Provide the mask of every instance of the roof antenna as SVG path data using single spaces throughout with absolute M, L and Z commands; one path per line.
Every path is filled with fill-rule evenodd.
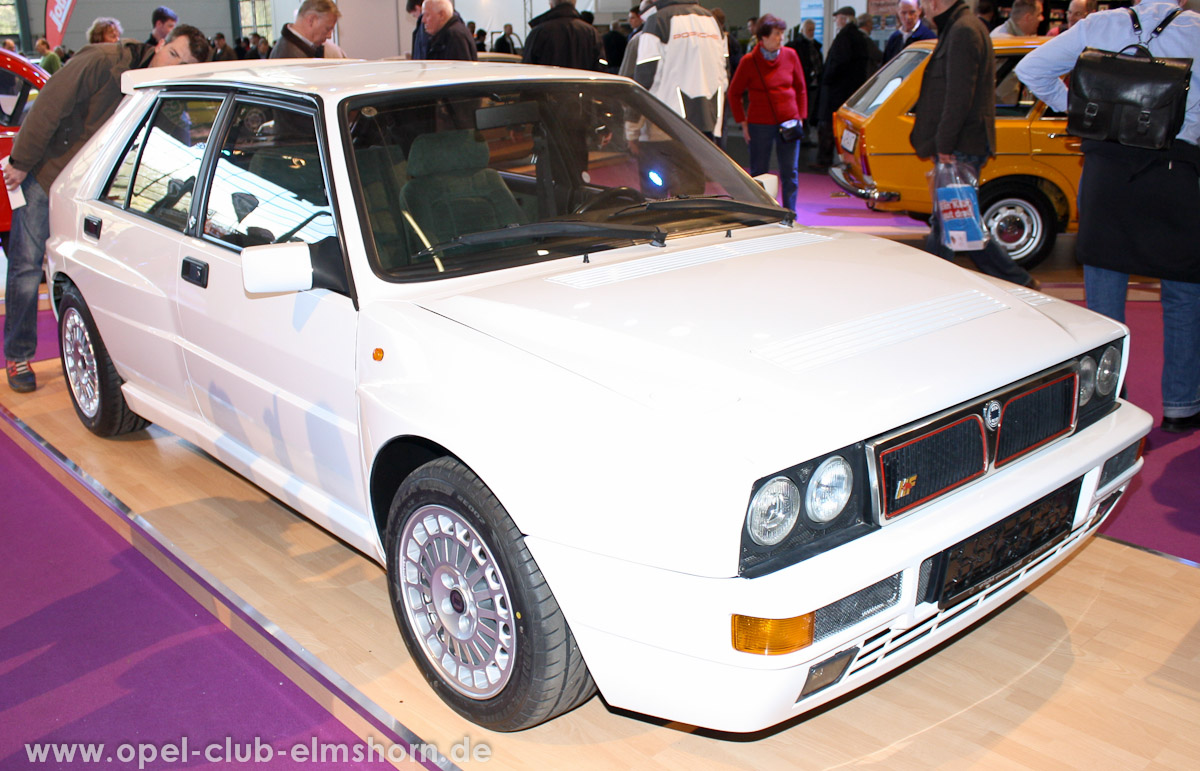
M 584 253 L 583 258 L 583 263 L 586 264 L 590 264 L 590 258 L 588 253 Z

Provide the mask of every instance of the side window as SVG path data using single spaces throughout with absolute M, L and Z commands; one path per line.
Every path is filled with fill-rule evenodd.
M 336 237 L 334 218 L 323 171 L 314 116 L 303 111 L 251 102 L 240 102 L 235 105 L 233 120 L 219 155 L 209 196 L 203 229 L 206 235 L 237 248 L 290 241 L 313 243 Z
M 143 125 L 137 131 L 113 177 L 103 194 L 102 199 L 124 209 L 128 202 L 128 196 L 135 166 L 148 129 L 148 125 Z
M 996 118 L 1018 118 L 1027 116 L 1037 100 L 1024 84 L 1020 81 L 1015 72 L 1015 67 L 1024 54 L 998 55 L 996 62 Z
M 38 92 L 34 84 L 15 73 L 4 69 L 0 69 L 0 125 L 7 126 L 16 126 L 21 123 L 29 105 Z
M 189 97 L 164 97 L 158 104 L 148 128 L 143 128 L 131 145 L 103 196 L 105 200 L 143 214 L 164 226 L 180 231 L 186 229 L 192 196 L 211 129 L 221 103 L 221 99 Z

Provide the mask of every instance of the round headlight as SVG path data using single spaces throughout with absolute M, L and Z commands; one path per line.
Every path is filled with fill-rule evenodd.
M 1099 394 L 1106 396 L 1110 395 L 1116 387 L 1119 378 L 1121 361 L 1120 351 L 1114 346 L 1108 346 L 1104 352 L 1098 365 L 1096 379 L 1096 388 Z
M 792 530 L 797 520 L 801 503 L 801 496 L 798 488 L 789 478 L 780 476 L 772 479 L 760 488 L 751 501 L 747 521 L 747 529 L 753 541 L 760 546 L 773 546 L 781 542 Z
M 843 511 L 850 498 L 853 488 L 853 473 L 850 465 L 842 456 L 834 456 L 827 459 L 818 466 L 808 485 L 805 503 L 807 516 L 816 524 L 825 524 L 831 522 Z
M 1087 404 L 1094 394 L 1096 383 L 1096 374 L 1097 366 L 1095 360 L 1090 356 L 1086 356 L 1080 361 L 1079 372 L 1079 384 L 1078 405 L 1081 407 Z

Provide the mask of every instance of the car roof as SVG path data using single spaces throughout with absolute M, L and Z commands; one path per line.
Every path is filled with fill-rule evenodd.
M 336 100 L 348 95 L 376 92 L 403 86 L 419 87 L 476 83 L 482 81 L 547 80 L 568 81 L 588 80 L 627 81 L 614 75 L 566 68 L 508 63 L 427 60 L 419 61 L 377 60 L 268 59 L 179 65 L 163 68 L 129 70 L 122 75 L 122 91 L 130 95 L 137 89 L 162 87 L 168 85 L 240 85 L 316 95 L 326 99 Z
M 1049 41 L 1051 37 L 1041 36 L 1020 36 L 1014 37 L 990 38 L 994 49 L 998 51 L 1016 48 L 1029 49 L 1034 48 Z M 937 43 L 938 39 L 927 39 L 910 43 L 906 48 L 933 50 Z

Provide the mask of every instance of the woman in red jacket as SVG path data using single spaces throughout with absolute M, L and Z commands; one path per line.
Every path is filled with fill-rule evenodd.
M 759 19 L 755 31 L 757 42 L 751 53 L 742 58 L 730 84 L 728 96 L 734 117 L 740 124 L 750 152 L 750 174 L 754 176 L 768 172 L 772 147 L 776 148 L 784 205 L 794 212 L 798 185 L 799 139 L 803 121 L 807 116 L 807 96 L 804 76 L 799 58 L 794 50 L 783 46 L 783 36 L 787 26 L 784 21 L 768 13 Z M 792 127 L 794 139 L 786 140 L 780 134 L 781 128 Z M 748 116 L 743 104 L 743 95 L 749 93 Z

